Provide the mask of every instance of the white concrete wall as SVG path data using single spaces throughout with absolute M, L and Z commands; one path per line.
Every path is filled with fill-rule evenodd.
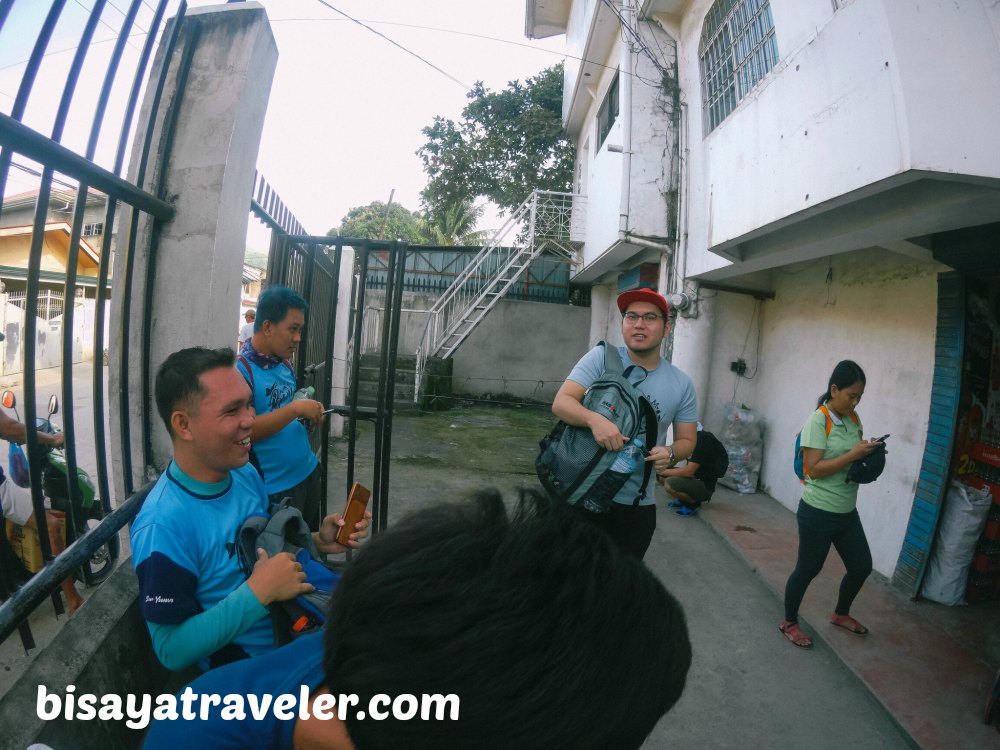
M 702 297 L 713 297 L 714 337 L 709 342 L 699 335 L 699 320 L 679 320 L 674 362 L 685 371 L 700 343 L 712 345 L 707 383 L 698 393 L 701 418 L 709 429 L 720 428 L 724 404 L 733 398 L 752 407 L 763 419 L 765 426 L 764 464 L 761 479 L 764 490 L 790 509 L 797 507 L 801 488 L 791 469 L 794 439 L 826 385 L 830 372 L 840 359 L 855 359 L 865 371 L 869 382 L 859 409 L 867 437 L 891 432 L 886 473 L 876 482 L 859 489 L 859 508 L 872 549 L 876 570 L 891 577 L 905 533 L 925 444 L 933 372 L 937 306 L 936 291 L 938 264 L 904 260 L 872 249 L 834 257 L 832 283 L 827 285 L 828 261 L 813 261 L 773 272 L 776 300 L 759 303 L 762 317 L 760 354 L 756 351 L 757 321 L 750 322 L 756 303 L 750 296 L 702 291 Z M 735 378 L 728 365 L 742 355 L 754 379 Z
M 587 209 L 583 250 L 584 268 L 594 261 L 618 239 L 618 233 L 621 197 L 623 154 L 607 151 L 608 144 L 623 145 L 622 117 L 621 112 L 602 145 L 598 143 L 597 115 L 621 59 L 621 45 L 616 45 L 614 53 L 604 60 L 606 66 L 596 87 L 596 95 L 584 118 L 582 131 L 575 136 L 579 159 L 586 159 L 587 173 L 584 178 L 583 194 L 587 196 Z
M 587 340 L 591 308 L 522 301 L 502 300 L 463 343 L 454 355 L 453 388 L 456 393 L 477 394 L 504 394 L 546 402 L 550 402 L 574 365 L 590 348 Z
M 728 264 L 705 249 L 854 190 L 911 169 L 993 176 L 1000 174 L 1000 148 L 996 147 L 995 124 L 1000 118 L 1000 55 L 997 51 L 997 3 L 966 0 L 958 3 L 941 0 L 856 0 L 834 11 L 830 0 L 771 0 L 780 62 L 723 123 L 707 136 L 703 134 L 698 46 L 708 0 L 693 1 L 682 23 L 680 64 L 682 85 L 688 103 L 689 169 L 691 195 L 688 275 L 697 275 Z

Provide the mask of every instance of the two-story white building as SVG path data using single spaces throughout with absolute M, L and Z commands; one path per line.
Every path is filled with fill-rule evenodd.
M 564 125 L 577 146 L 575 191 L 587 197 L 586 237 L 575 282 L 592 284 L 591 340 L 621 340 L 615 295 L 644 282 L 671 297 L 679 311 L 672 342 L 672 361 L 693 377 L 702 419 L 711 430 L 721 427 L 724 403 L 735 401 L 750 405 L 766 421 L 762 487 L 790 509 L 797 505 L 801 488 L 791 468 L 794 439 L 839 359 L 855 359 L 869 378 L 859 411 L 868 435 L 891 433 L 887 471 L 878 482 L 860 488 L 859 504 L 877 570 L 916 592 L 956 452 L 977 441 L 975 431 L 1000 432 L 1000 281 L 1000 3 L 984 0 L 526 0 L 526 33 L 533 38 L 566 34 Z

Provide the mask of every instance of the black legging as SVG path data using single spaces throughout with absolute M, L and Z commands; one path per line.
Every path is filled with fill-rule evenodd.
M 842 616 L 849 615 L 851 605 L 872 570 L 872 558 L 866 537 L 857 510 L 842 514 L 821 510 L 800 501 L 797 513 L 799 533 L 799 544 L 797 564 L 787 583 L 785 593 L 785 620 L 797 623 L 799 607 L 809 584 L 822 569 L 832 543 L 845 564 L 846 573 L 841 583 L 835 613 Z

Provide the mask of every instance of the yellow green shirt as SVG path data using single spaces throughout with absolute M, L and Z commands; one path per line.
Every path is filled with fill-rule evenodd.
M 832 424 L 829 435 L 826 434 L 826 416 L 818 409 L 812 413 L 802 429 L 800 439 L 800 448 L 823 449 L 823 460 L 839 457 L 848 452 L 861 440 L 862 428 L 859 417 L 856 424 L 853 418 L 840 419 L 834 410 L 830 410 Z M 849 513 L 856 508 L 858 484 L 845 481 L 848 473 L 849 464 L 832 475 L 817 479 L 807 476 L 802 498 L 804 502 L 818 509 L 836 513 Z

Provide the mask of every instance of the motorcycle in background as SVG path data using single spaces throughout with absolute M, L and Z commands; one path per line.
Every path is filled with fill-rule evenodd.
M 82 467 L 77 467 L 76 476 L 77 497 L 70 513 L 69 471 L 64 449 L 38 445 L 42 455 L 42 494 L 50 500 L 52 510 L 64 512 L 66 516 L 66 545 L 68 546 L 81 537 L 104 517 L 104 507 L 97 495 L 96 488 L 88 473 Z M 107 578 L 113 570 L 118 554 L 117 538 L 113 537 L 93 554 L 87 563 L 75 572 L 75 577 L 89 586 L 97 585 Z M 9 477 L 19 486 L 28 487 L 31 482 L 27 456 L 21 446 L 12 442 L 9 449 Z M 49 400 L 47 417 L 34 420 L 38 433 L 57 434 L 62 430 L 52 422 L 52 418 L 59 410 L 58 398 L 54 394 Z M 7 390 L 0 395 L 0 402 L 5 407 L 14 411 L 15 417 L 19 420 L 14 392 Z

